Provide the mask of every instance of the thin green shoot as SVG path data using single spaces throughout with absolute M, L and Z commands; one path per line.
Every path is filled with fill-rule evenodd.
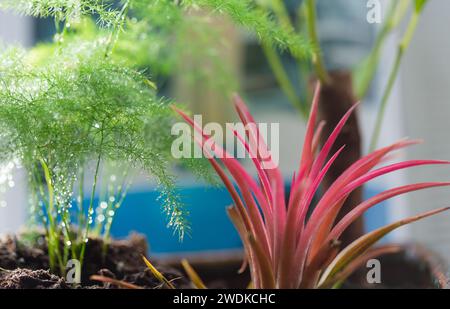
M 425 6 L 421 6 L 418 10 L 414 10 L 410 19 L 405 33 L 402 39 L 397 48 L 397 51 L 393 66 L 390 73 L 387 84 L 384 91 L 377 115 L 374 129 L 372 134 L 369 151 L 373 151 L 377 146 L 380 135 L 385 113 L 386 111 L 387 104 L 396 81 L 400 66 L 404 55 L 410 44 L 419 21 L 421 13 L 424 7 Z

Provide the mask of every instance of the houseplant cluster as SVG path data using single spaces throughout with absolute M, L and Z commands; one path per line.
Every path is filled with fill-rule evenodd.
M 295 28 L 280 1 L 269 1 L 267 5 L 245 0 L 159 0 L 96 1 L 92 0 L 5 0 L 0 6 L 25 15 L 54 20 L 55 32 L 52 42 L 39 44 L 30 50 L 7 48 L 0 53 L 0 156 L 3 162 L 16 162 L 25 169 L 28 177 L 31 228 L 15 238 L 11 236 L 0 242 L 0 288 L 69 288 L 90 286 L 132 288 L 164 288 L 207 287 L 187 260 L 182 262 L 184 272 L 151 264 L 145 240 L 135 235 L 125 242 L 111 239 L 111 228 L 130 187 L 135 169 L 156 180 L 161 194 L 160 202 L 168 224 L 181 239 L 189 232 L 188 216 L 177 193 L 176 180 L 171 168 L 173 164 L 184 164 L 194 172 L 207 176 L 210 171 L 200 161 L 178 162 L 170 153 L 173 137 L 170 132 L 179 115 L 195 130 L 194 138 L 235 202 L 227 211 L 244 245 L 243 273 L 248 266 L 252 288 L 331 288 L 341 286 L 351 274 L 372 257 L 398 252 L 399 246 L 372 247 L 377 241 L 396 228 L 448 210 L 441 208 L 387 225 L 367 234 L 353 233 L 354 239 L 343 239 L 343 235 L 370 208 L 390 198 L 413 191 L 450 185 L 442 182 L 417 183 L 389 189 L 363 202 L 357 192 L 362 185 L 373 179 L 395 171 L 422 165 L 449 164 L 438 160 L 412 160 L 381 166 L 392 152 L 417 143 L 412 140 L 403 140 L 361 156 L 351 140 L 348 145 L 341 139 L 343 130 L 358 130 L 355 118 L 356 105 L 345 106 L 354 96 L 351 89 L 335 89 L 341 75 L 326 71 L 322 62 L 316 27 L 315 1 L 303 1 L 308 36 Z M 216 143 L 187 114 L 183 105 L 161 94 L 161 83 L 182 66 L 182 55 L 189 52 L 207 60 L 213 70 L 186 72 L 187 77 L 210 81 L 227 96 L 235 86 L 234 78 L 209 44 L 218 38 L 212 29 L 208 29 L 210 18 L 225 16 L 235 24 L 254 34 L 260 43 L 281 87 L 291 101 L 307 119 L 307 128 L 299 165 L 293 174 L 289 192 L 285 192 L 283 176 L 277 167 L 264 168 L 261 157 L 270 157 L 270 149 L 260 143 L 255 121 L 243 101 L 236 95 L 233 100 L 240 120 L 249 128 L 244 135 L 233 131 L 253 160 L 256 177 Z M 312 104 L 302 103 L 304 98 L 296 97 L 279 61 L 279 52 L 288 53 L 298 61 L 312 64 L 312 70 L 319 82 L 312 97 Z M 362 99 L 373 76 L 379 56 L 378 44 L 368 60 L 357 94 Z M 387 35 L 403 19 L 406 5 L 394 4 L 383 35 Z M 375 149 L 383 111 L 398 70 L 396 65 L 384 95 L 373 143 Z M 398 64 L 409 43 L 417 20 L 401 41 Z M 414 19 L 419 17 L 427 1 L 413 1 Z M 346 111 L 341 115 L 326 113 L 330 103 Z M 341 160 L 344 155 L 353 159 L 347 167 Z M 326 115 L 328 123 L 319 121 L 319 113 Z M 202 39 L 191 42 L 192 32 Z M 36 278 L 31 283 L 23 278 Z

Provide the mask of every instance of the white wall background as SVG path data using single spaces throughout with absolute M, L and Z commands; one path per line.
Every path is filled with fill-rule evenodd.
M 408 158 L 446 159 L 450 160 L 450 39 L 449 31 L 450 27 L 450 0 L 433 0 L 428 3 L 411 46 L 405 57 L 401 72 L 400 90 L 401 94 L 400 106 L 404 121 L 404 130 L 410 136 L 424 139 L 426 143 L 408 150 Z M 450 214 L 446 213 L 416 224 L 410 227 L 412 238 L 426 244 L 443 255 L 450 262 Z M 450 189 L 441 189 L 437 190 L 426 191 L 409 196 L 407 211 L 411 214 L 431 209 L 450 205 Z M 411 180 L 450 181 L 450 167 L 432 167 L 430 168 L 418 168 L 408 172 L 407 177 Z
M 9 179 L 5 185 L 9 189 L 5 192 L 0 194 L 0 233 L 11 232 L 15 232 L 24 224 L 26 217 L 26 207 L 27 203 L 26 188 L 26 178 L 23 170 L 13 169 L 12 182 Z M 0 12 L 0 44 L 13 44 L 25 46 L 29 46 L 32 41 L 32 25 L 30 20 L 26 18 L 21 18 L 4 12 Z M 14 187 L 9 188 L 8 182 Z

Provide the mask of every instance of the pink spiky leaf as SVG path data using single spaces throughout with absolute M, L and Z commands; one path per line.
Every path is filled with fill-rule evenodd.
M 288 220 L 287 220 L 285 236 L 281 258 L 279 274 L 280 281 L 282 286 L 289 286 L 292 282 L 296 282 L 300 278 L 296 278 L 297 273 L 293 272 L 290 266 L 292 264 L 295 252 L 295 244 L 299 236 L 302 232 L 306 215 L 307 209 L 314 195 L 327 172 L 344 148 L 343 145 L 330 159 L 319 174 L 306 189 L 301 198 L 299 192 L 296 192 L 293 203 L 288 210 Z M 294 207 L 296 202 L 301 205 L 298 207 Z
M 450 183 L 446 182 L 430 182 L 428 183 L 420 183 L 403 186 L 391 189 L 378 194 L 356 206 L 335 225 L 326 239 L 322 244 L 322 248 L 311 254 L 310 259 L 312 260 L 317 259 L 321 259 L 321 255 L 326 255 L 331 244 L 336 243 L 343 232 L 359 217 L 370 208 L 384 201 L 403 194 L 424 189 L 436 187 L 449 186 Z
M 358 205 L 342 218 L 335 226 L 330 233 L 327 242 L 333 239 L 338 239 L 345 230 L 347 228 L 359 217 L 370 208 L 384 201 L 403 194 L 415 191 L 422 190 L 430 188 L 438 187 L 449 186 L 450 184 L 449 182 L 432 182 L 428 183 L 420 183 L 403 186 L 388 190 L 381 193 L 365 201 Z
M 319 286 L 331 279 L 346 267 L 354 260 L 363 253 L 384 236 L 394 230 L 400 227 L 425 218 L 449 210 L 450 207 L 445 207 L 407 218 L 385 226 L 362 236 L 342 250 L 328 267 L 324 271 L 318 284 Z
M 272 251 L 269 245 L 269 241 L 266 228 L 258 208 L 255 202 L 251 192 L 255 193 L 262 200 L 262 194 L 259 188 L 250 175 L 245 170 L 236 159 L 234 159 L 231 155 L 227 153 L 208 136 L 203 131 L 193 120 L 182 111 L 175 107 L 171 107 L 180 115 L 199 133 L 203 140 L 199 140 L 194 133 L 195 140 L 202 148 L 205 152 L 205 141 L 207 141 L 211 144 L 206 148 L 215 153 L 219 159 L 220 159 L 230 172 L 235 180 L 242 194 L 242 196 L 247 206 L 247 212 L 255 230 L 255 236 L 261 243 L 266 250 L 267 254 L 271 254 Z M 265 201 L 260 201 L 261 205 Z M 207 157 L 211 157 L 210 153 Z

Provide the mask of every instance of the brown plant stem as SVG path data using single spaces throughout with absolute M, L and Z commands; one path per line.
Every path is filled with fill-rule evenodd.
M 321 137 L 321 144 L 325 143 L 326 139 L 342 117 L 356 101 L 353 91 L 351 73 L 346 71 L 329 72 L 329 82 L 322 85 L 320 97 L 319 111 L 321 120 L 325 120 L 326 124 L 324 131 Z M 331 154 L 335 153 L 341 146 L 346 145 L 345 148 L 326 175 L 323 182 L 324 190 L 327 190 L 336 179 L 340 175 L 354 162 L 358 160 L 361 156 L 361 138 L 358 121 L 357 113 L 353 113 L 344 127 L 341 134 L 339 135 L 331 152 Z M 344 232 L 341 238 L 342 243 L 341 246 L 344 247 L 360 236 L 364 233 L 364 223 L 363 218 L 359 219 Z M 338 220 L 346 214 L 354 207 L 362 202 L 362 188 L 359 188 L 349 195 L 338 216 Z

